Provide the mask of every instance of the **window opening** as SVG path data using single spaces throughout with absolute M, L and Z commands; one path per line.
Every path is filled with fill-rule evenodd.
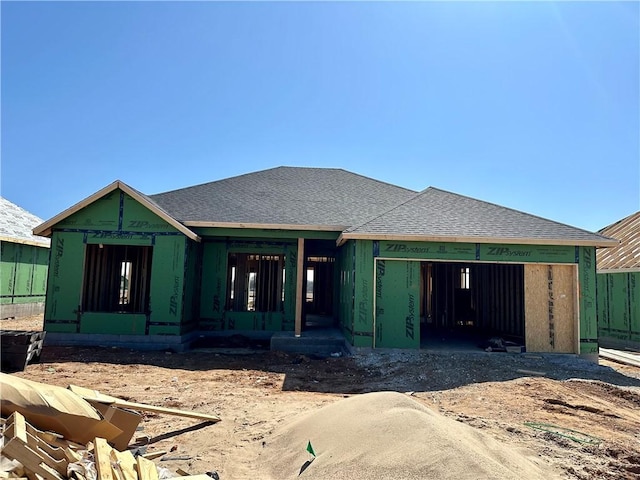
M 234 311 L 254 311 L 269 312 L 282 311 L 284 299 L 285 283 L 285 255 L 271 255 L 236 253 L 229 253 L 228 271 L 229 285 L 227 296 L 227 309 Z
M 151 269 L 152 247 L 142 246 L 87 244 L 86 248 L 82 306 L 82 310 L 88 312 L 116 312 L 145 313 L 148 309 Z
M 306 302 L 313 302 L 314 298 L 314 281 L 315 271 L 314 267 L 308 267 L 306 273 L 306 289 L 305 296 Z
M 468 267 L 464 267 L 460 269 L 460 288 L 463 289 L 470 289 L 470 268 Z

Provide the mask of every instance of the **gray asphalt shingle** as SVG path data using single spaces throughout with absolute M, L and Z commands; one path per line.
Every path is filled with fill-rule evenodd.
M 412 197 L 417 192 L 339 169 L 327 168 L 278 167 L 191 187 L 148 196 L 180 222 L 226 222 L 231 223 L 329 226 L 347 227 L 371 218 Z
M 369 221 L 347 229 L 344 233 L 348 236 L 402 235 L 421 237 L 459 237 L 485 239 L 490 238 L 519 240 L 519 239 L 547 241 L 553 240 L 587 242 L 609 241 L 608 237 L 515 210 L 435 188 L 429 187 L 412 198 Z

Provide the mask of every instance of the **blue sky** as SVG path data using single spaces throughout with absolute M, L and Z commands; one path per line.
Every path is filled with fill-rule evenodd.
M 640 209 L 640 11 L 638 2 L 476 2 L 370 3 L 130 2 L 1 2 L 1 195 L 46 220 L 119 178 L 147 195 L 281 165 L 341 168 L 416 190 L 434 186 L 595 231 Z

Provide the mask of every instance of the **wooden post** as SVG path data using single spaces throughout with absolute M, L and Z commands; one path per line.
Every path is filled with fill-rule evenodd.
M 296 287 L 295 321 L 295 336 L 298 337 L 301 335 L 302 327 L 302 307 L 304 298 L 303 294 L 304 258 L 305 255 L 304 250 L 304 238 L 298 238 L 297 264 Z

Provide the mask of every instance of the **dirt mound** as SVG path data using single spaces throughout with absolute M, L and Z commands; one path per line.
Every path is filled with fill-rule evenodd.
M 392 392 L 377 392 L 347 398 L 316 411 L 302 415 L 280 428 L 266 441 L 258 462 L 261 477 L 268 475 L 275 479 L 293 478 L 322 479 L 457 479 L 548 479 L 557 477 L 556 473 L 535 460 L 473 428 L 445 417 L 423 406 L 404 394 Z M 312 456 L 304 449 L 310 440 L 317 457 L 307 465 Z

